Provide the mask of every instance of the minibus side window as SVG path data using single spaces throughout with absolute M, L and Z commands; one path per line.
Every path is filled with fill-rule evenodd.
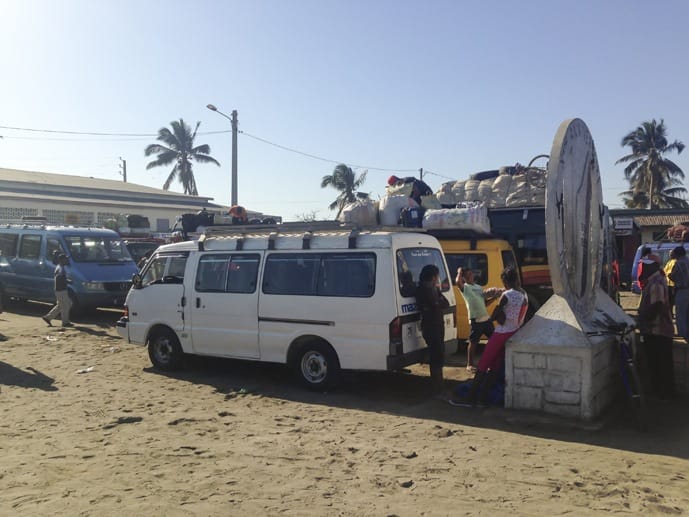
M 312 296 L 317 294 L 316 284 L 317 280 L 320 260 L 320 255 L 314 254 L 273 254 L 267 257 L 263 281 L 263 292 L 267 294 L 298 295 L 308 295 Z
M 254 293 L 256 289 L 259 261 L 259 255 L 233 255 L 230 260 L 227 278 L 226 292 L 235 293 Z
M 168 257 L 164 256 L 154 257 L 153 261 L 149 261 L 148 266 L 143 273 L 141 281 L 141 285 L 144 286 L 162 282 L 166 264 Z
M 39 257 L 42 237 L 39 235 L 23 235 L 20 242 L 18 257 L 22 259 L 38 259 Z
M 323 296 L 346 297 L 372 297 L 375 290 L 375 269 L 376 263 L 374 254 L 366 253 L 349 253 L 347 254 L 326 254 L 322 256 L 321 266 L 318 285 L 318 295 Z
M 176 257 L 171 257 L 166 276 L 172 276 L 180 279 L 184 279 L 184 272 L 186 267 L 187 257 L 183 256 L 174 256 Z
M 54 256 L 56 252 L 61 253 L 65 253 L 64 249 L 58 240 L 54 238 L 47 238 L 46 255 L 46 259 L 50 260 L 52 261 Z
M 199 261 L 195 283 L 196 291 L 203 292 L 224 292 L 227 281 L 230 254 L 208 254 L 201 257 Z
M 18 234 L 6 233 L 2 233 L 0 236 L 0 252 L 3 256 L 8 258 L 12 258 L 16 256 L 16 251 L 18 238 Z

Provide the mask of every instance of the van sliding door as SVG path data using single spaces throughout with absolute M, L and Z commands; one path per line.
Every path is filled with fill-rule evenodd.
M 190 306 L 193 349 L 195 353 L 219 356 L 259 359 L 257 307 L 258 301 L 257 283 L 260 255 L 255 253 L 206 253 L 199 258 L 194 284 L 194 291 L 188 302 Z

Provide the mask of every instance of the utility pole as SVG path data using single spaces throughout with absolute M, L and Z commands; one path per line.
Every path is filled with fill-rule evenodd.
M 127 177 L 126 160 L 125 160 L 120 157 L 121 164 L 120 165 L 120 169 L 121 169 L 120 173 L 123 177 L 123 182 L 127 183 Z
M 237 188 L 237 145 L 238 123 L 237 111 L 233 110 L 230 117 L 218 109 L 214 104 L 206 104 L 208 109 L 217 113 L 230 121 L 232 130 L 232 157 L 231 190 L 231 206 L 234 206 L 238 204 Z
M 232 181 L 231 202 L 231 206 L 238 205 L 237 184 L 237 145 L 238 123 L 238 118 L 237 111 L 233 110 L 231 114 L 232 138 Z
M 420 168 L 419 170 L 420 180 L 423 181 L 424 171 L 423 173 L 423 168 Z

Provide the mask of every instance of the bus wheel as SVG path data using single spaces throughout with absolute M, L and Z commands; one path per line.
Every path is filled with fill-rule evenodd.
M 173 371 L 180 368 L 183 361 L 184 355 L 176 335 L 170 329 L 158 329 L 151 334 L 148 343 L 148 351 L 149 357 L 153 365 L 157 368 L 164 371 Z
M 328 344 L 320 341 L 311 341 L 302 345 L 296 355 L 292 366 L 298 379 L 306 388 L 316 391 L 324 391 L 333 388 L 336 384 L 338 380 L 340 372 L 340 366 L 339 361 L 335 352 Z

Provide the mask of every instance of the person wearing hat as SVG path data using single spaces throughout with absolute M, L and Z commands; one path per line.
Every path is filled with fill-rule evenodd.
M 424 182 L 413 177 L 408 177 L 400 178 L 395 175 L 391 175 L 387 182 L 389 186 L 400 184 L 405 184 L 412 183 L 412 191 L 409 197 L 415 200 L 420 207 L 421 204 L 421 197 L 433 194 L 432 189 Z
M 674 333 L 666 279 L 658 257 L 651 253 L 643 259 L 642 278 L 644 285 L 638 310 L 638 324 L 645 352 L 652 389 L 655 395 L 664 399 L 672 398 L 675 393 L 672 346 Z
M 67 287 L 69 281 L 67 275 L 66 268 L 68 261 L 65 253 L 60 253 L 57 259 L 58 263 L 54 271 L 54 286 L 56 301 L 55 305 L 42 319 L 50 326 L 52 326 L 51 320 L 60 315 L 62 322 L 62 327 L 69 327 L 73 326 L 69 319 L 71 304 Z

